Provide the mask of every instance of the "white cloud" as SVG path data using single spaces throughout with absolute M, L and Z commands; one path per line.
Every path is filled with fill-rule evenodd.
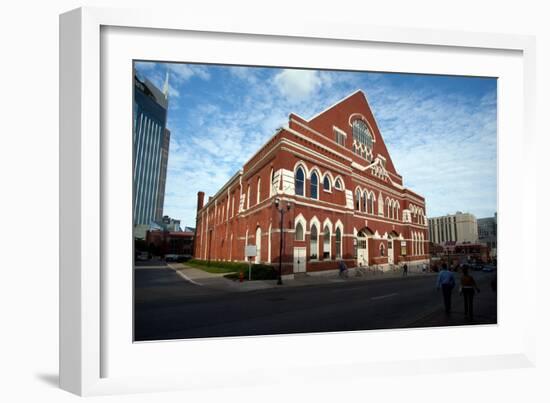
M 151 71 L 155 69 L 157 65 L 157 63 L 155 62 L 145 62 L 137 61 L 139 62 L 135 62 L 135 68 L 141 71 Z
M 488 216 L 493 214 L 496 204 L 496 95 L 492 91 L 472 103 L 472 98 L 455 95 L 432 88 L 392 86 L 386 76 L 369 74 L 360 79 L 354 73 L 299 70 L 262 71 L 245 67 L 229 68 L 231 86 L 219 88 L 207 98 L 190 106 L 183 107 L 169 119 L 172 135 L 166 196 L 165 213 L 182 220 L 185 225 L 194 225 L 196 204 L 196 191 L 203 190 L 207 196 L 215 194 L 227 181 L 273 134 L 276 128 L 287 123 L 288 113 L 293 112 L 308 118 L 359 88 L 364 90 L 368 98 L 396 168 L 403 175 L 406 187 L 426 197 L 428 215 L 446 214 L 460 210 Z M 192 78 L 211 79 L 209 71 L 198 66 L 177 65 L 179 82 L 173 81 L 174 88 L 181 90 L 186 81 Z
M 274 82 L 279 92 L 291 102 L 300 102 L 312 96 L 320 88 L 322 81 L 317 71 L 309 70 L 284 69 L 274 77 Z
M 206 68 L 202 66 L 185 64 L 168 64 L 170 71 L 173 73 L 171 77 L 177 83 L 181 83 L 186 81 L 192 78 L 192 77 L 196 77 L 205 80 L 210 80 L 210 74 Z
M 480 216 L 491 216 L 496 210 L 496 106 L 491 100 L 494 96 L 494 92 L 490 92 L 481 98 L 481 102 L 472 103 L 470 98 L 442 93 L 428 93 L 424 91 L 412 91 L 387 90 L 383 92 L 373 91 L 377 96 L 370 97 L 372 108 L 393 161 L 398 171 L 403 175 L 406 186 L 425 197 L 428 216 L 438 216 L 465 210 Z

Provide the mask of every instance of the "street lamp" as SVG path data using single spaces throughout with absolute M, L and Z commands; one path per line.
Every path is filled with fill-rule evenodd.
M 281 205 L 281 201 L 278 197 L 274 199 L 274 204 L 276 208 L 280 214 L 280 243 L 279 264 L 277 285 L 282 285 L 282 262 L 283 242 L 284 231 L 283 233 L 284 214 L 285 210 L 290 212 L 291 203 L 287 201 L 286 205 L 286 209 Z

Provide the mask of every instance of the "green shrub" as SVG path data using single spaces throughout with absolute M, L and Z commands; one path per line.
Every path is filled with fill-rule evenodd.
M 277 278 L 277 270 L 272 266 L 268 265 L 256 264 L 252 264 L 252 280 L 273 280 Z M 238 272 L 229 274 L 223 277 L 235 280 L 239 280 L 239 274 L 242 270 L 244 280 L 248 280 L 249 276 L 249 268 L 247 264 Z
M 190 266 L 203 267 L 208 271 L 208 268 L 215 269 L 225 269 L 232 272 L 224 277 L 232 279 L 239 279 L 239 272 L 243 272 L 244 279 L 248 281 L 248 276 L 249 264 L 245 262 L 209 261 L 204 260 L 192 259 L 187 262 Z M 252 280 L 268 280 L 277 278 L 277 270 L 270 265 L 260 264 L 252 264 Z

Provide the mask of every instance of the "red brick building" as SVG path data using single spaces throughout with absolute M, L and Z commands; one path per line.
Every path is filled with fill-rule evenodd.
M 377 265 L 385 270 L 396 264 L 406 262 L 410 265 L 428 262 L 428 240 L 424 198 L 403 186 L 403 178 L 397 171 L 385 145 L 364 93 L 357 91 L 308 120 L 290 113 L 288 125 L 278 130 L 205 205 L 203 192 L 198 193 L 196 236 L 194 255 L 196 259 L 245 261 L 245 245 L 257 245 L 258 253 L 257 262 L 278 264 L 281 236 L 279 212 L 274 203 L 276 198 L 285 209 L 283 225 L 283 273 L 288 276 L 301 272 L 313 273 L 337 268 L 338 260 L 343 259 L 349 267 Z
M 193 256 L 193 243 L 194 233 L 189 231 L 177 231 L 156 230 L 152 231 L 147 231 L 146 236 L 146 245 L 149 245 L 149 250 L 154 249 L 159 255 L 164 256 L 168 254 L 174 255 L 189 256 Z

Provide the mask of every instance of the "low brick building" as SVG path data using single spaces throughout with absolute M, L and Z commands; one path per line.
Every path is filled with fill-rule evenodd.
M 146 236 L 146 244 L 149 248 L 149 251 L 154 251 L 161 256 L 169 255 L 192 256 L 193 252 L 193 248 L 194 232 L 186 231 L 151 230 L 153 231 L 147 231 Z
M 314 272 L 336 269 L 338 260 L 343 259 L 349 267 L 375 265 L 385 270 L 396 264 L 407 261 L 409 265 L 428 262 L 428 243 L 426 211 L 424 198 L 403 186 L 403 178 L 397 171 L 385 145 L 364 93 L 357 91 L 308 120 L 291 112 L 287 126 L 278 130 L 208 202 L 204 204 L 204 192 L 198 192 L 196 236 L 194 255 L 196 259 L 241 261 L 245 259 L 245 245 L 257 245 L 256 262 L 278 263 L 281 238 L 279 206 L 285 210 L 283 222 L 283 272 L 287 277 L 300 272 Z

